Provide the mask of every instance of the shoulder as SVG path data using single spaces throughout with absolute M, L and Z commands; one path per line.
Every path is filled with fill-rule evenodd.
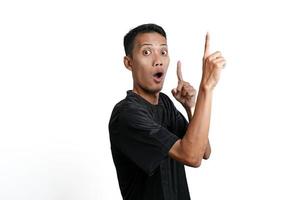
M 160 98 L 165 99 L 163 100 L 171 101 L 171 99 L 167 96 L 169 95 L 164 94 L 166 93 L 160 92 Z
M 116 104 L 113 110 L 113 114 L 115 112 L 121 114 L 127 114 L 143 112 L 147 111 L 147 106 L 135 95 L 127 95 L 125 99 L 121 100 L 120 102 Z
M 164 107 L 166 107 L 169 111 L 170 109 L 172 110 L 176 109 L 175 105 L 174 104 L 170 98 L 166 94 L 161 92 L 160 95 L 160 100 Z
M 126 98 L 117 103 L 113 109 L 110 120 L 109 125 L 110 127 L 113 126 L 124 124 L 130 124 L 133 122 L 144 120 L 150 117 L 150 114 L 147 108 L 136 98 L 127 96 Z

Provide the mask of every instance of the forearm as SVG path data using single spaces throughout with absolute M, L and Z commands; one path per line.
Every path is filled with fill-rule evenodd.
M 200 87 L 195 107 L 194 115 L 191 118 L 187 131 L 185 135 L 180 142 L 180 145 L 183 152 L 188 158 L 191 161 L 196 165 L 200 165 L 202 158 L 206 157 L 210 154 L 210 150 L 208 138 L 209 129 L 211 112 L 212 94 L 212 90 L 207 90 L 200 86 Z
M 211 147 L 209 139 L 208 140 L 208 141 L 206 149 L 204 154 L 203 159 L 208 159 L 210 157 L 211 151 Z M 189 107 L 184 107 L 187 113 L 188 118 L 189 122 L 192 120 L 193 114 L 193 108 Z
M 203 158 L 208 158 L 210 153 L 210 147 L 208 137 L 210 122 L 211 111 L 212 97 L 212 92 L 219 80 L 221 71 L 225 67 L 226 62 L 220 51 L 215 52 L 212 54 L 209 53 L 210 39 L 208 32 L 205 40 L 205 44 L 203 60 L 203 70 L 201 82 L 196 102 L 194 114 L 192 117 L 188 111 L 189 118 L 191 119 L 184 137 L 181 139 L 177 140 L 170 150 L 169 154 L 172 158 L 181 162 L 187 165 L 195 167 L 199 167 Z M 176 98 L 180 99 L 181 93 L 185 97 L 187 93 L 180 92 L 184 87 L 182 82 L 183 80 L 182 78 L 180 65 L 179 64 L 177 70 L 179 82 L 182 84 L 177 87 L 177 90 L 172 93 Z

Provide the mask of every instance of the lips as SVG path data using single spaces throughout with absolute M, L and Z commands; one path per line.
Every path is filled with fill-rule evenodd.
M 153 73 L 153 78 L 155 82 L 160 83 L 164 78 L 164 74 L 163 70 L 157 70 L 157 71 Z

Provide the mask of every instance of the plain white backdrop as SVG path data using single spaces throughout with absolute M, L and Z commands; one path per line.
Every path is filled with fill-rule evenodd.
M 201 63 L 203 52 L 205 33 L 210 31 L 212 51 L 220 50 L 228 61 L 214 94 L 210 136 L 212 151 L 211 158 L 196 169 L 186 167 L 188 182 L 192 199 L 233 199 L 299 199 L 300 170 L 299 155 L 300 82 L 299 57 L 300 36 L 299 23 L 299 7 L 296 1 L 163 1 L 156 0 L 148 1 L 69 1 L 65 0 L 41 1 L 12 1 L 0 1 L 0 200 L 114 200 L 121 199 L 116 173 L 111 156 L 108 129 L 108 123 L 113 106 L 125 96 L 127 90 L 132 88 L 131 74 L 123 65 L 123 36 L 132 28 L 143 23 L 156 23 L 164 27 L 167 33 L 171 60 L 163 91 L 174 100 L 170 92 L 176 85 L 176 62 L 181 59 L 184 78 L 197 88 L 201 77 Z M 183 109 L 176 103 L 177 108 L 185 114 Z

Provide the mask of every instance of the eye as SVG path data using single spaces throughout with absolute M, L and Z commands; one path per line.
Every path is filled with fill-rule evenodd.
M 147 56 L 151 54 L 151 51 L 149 50 L 143 50 L 143 55 L 146 55 Z
M 161 54 L 165 56 L 168 55 L 168 51 L 167 50 L 163 50 L 162 49 Z

